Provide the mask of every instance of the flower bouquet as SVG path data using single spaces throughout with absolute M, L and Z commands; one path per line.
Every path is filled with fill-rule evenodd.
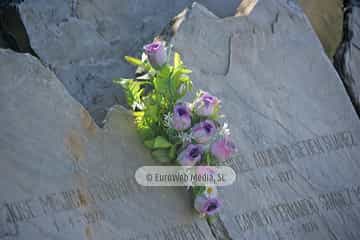
M 171 47 L 166 47 L 164 42 L 156 41 L 145 46 L 142 59 L 126 56 L 126 61 L 138 67 L 137 72 L 141 73 L 134 79 L 118 79 L 113 82 L 120 84 L 124 89 L 127 101 L 132 110 L 136 126 L 145 146 L 151 150 L 152 155 L 159 163 L 186 166 L 216 166 L 228 160 L 236 150 L 234 144 L 230 139 L 230 133 L 226 123 L 220 124 L 220 100 L 208 92 L 198 91 L 195 98 L 192 102 L 185 102 L 184 98 L 192 92 L 192 82 L 189 76 L 191 70 L 185 67 L 178 52 L 171 53 Z M 221 207 L 221 201 L 214 186 L 193 186 L 192 191 L 194 195 L 194 208 L 203 216 L 211 216 L 217 213 Z M 173 54 L 173 60 L 172 65 L 169 60 Z

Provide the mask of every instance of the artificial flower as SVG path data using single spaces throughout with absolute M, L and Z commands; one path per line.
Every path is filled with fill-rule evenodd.
M 201 160 L 203 152 L 204 151 L 202 146 L 197 144 L 190 144 L 179 154 L 177 159 L 181 166 L 193 166 L 198 162 Z
M 185 103 L 179 103 L 175 105 L 173 115 L 172 122 L 172 126 L 175 130 L 182 131 L 187 129 L 190 128 L 191 124 L 191 115 L 189 106 Z
M 194 110 L 197 115 L 205 117 L 210 116 L 216 112 L 220 103 L 220 100 L 216 97 L 206 92 L 201 92 L 199 96 L 194 102 L 193 104 Z
M 223 137 L 215 141 L 211 146 L 211 151 L 212 155 L 216 157 L 219 161 L 225 161 L 229 159 L 233 154 L 235 151 L 235 144 L 227 137 Z
M 159 41 L 158 41 L 151 43 L 144 46 L 144 50 L 152 67 L 156 69 L 160 69 L 167 61 L 167 52 L 165 48 L 164 43 Z
M 202 215 L 209 216 L 213 215 L 219 212 L 220 209 L 222 204 L 219 198 L 217 197 L 210 197 L 206 193 L 198 195 L 195 198 L 194 204 L 194 208 Z
M 215 135 L 216 131 L 216 127 L 213 121 L 209 120 L 206 120 L 194 125 L 191 130 L 193 138 L 197 143 L 206 143 Z

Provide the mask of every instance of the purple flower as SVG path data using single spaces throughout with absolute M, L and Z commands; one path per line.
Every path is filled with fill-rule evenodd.
M 191 118 L 190 109 L 186 103 L 179 103 L 175 105 L 172 119 L 171 126 L 175 129 L 179 131 L 182 131 L 188 129 L 191 125 Z
M 194 202 L 194 207 L 201 215 L 205 215 L 210 216 L 216 214 L 220 209 L 222 204 L 220 200 L 216 197 L 209 197 L 205 194 L 200 194 L 202 195 L 197 195 Z
M 229 159 L 235 151 L 235 145 L 229 138 L 225 137 L 223 138 L 222 138 L 213 143 L 211 147 L 211 151 L 212 155 L 216 157 L 219 161 L 225 161 Z
M 179 163 L 183 166 L 193 166 L 198 162 L 200 161 L 202 157 L 203 149 L 201 145 L 198 145 L 190 144 L 179 154 L 177 159 Z
M 216 132 L 216 127 L 213 121 L 209 120 L 205 120 L 205 121 L 199 123 L 193 126 L 191 130 L 193 138 L 198 143 L 205 143 L 209 141 Z
M 217 108 L 220 103 L 220 100 L 214 96 L 206 92 L 201 92 L 200 96 L 195 100 L 194 105 L 194 109 L 196 113 L 200 116 L 209 116 L 215 113 Z
M 151 43 L 144 46 L 144 50 L 146 54 L 151 65 L 156 69 L 158 69 L 165 64 L 166 64 L 167 60 L 167 53 L 163 42 L 157 41 L 152 43 Z

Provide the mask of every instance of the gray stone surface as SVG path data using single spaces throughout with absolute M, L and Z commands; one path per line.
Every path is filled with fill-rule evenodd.
M 219 239 L 299 239 L 339 239 L 354 240 L 360 238 L 360 161 L 360 124 L 343 85 L 303 12 L 292 1 L 278 0 L 261 0 L 249 15 L 236 18 L 220 19 L 200 5 L 196 5 L 179 20 L 180 26 L 171 39 L 176 49 L 182 54 L 184 61 L 193 71 L 192 76 L 195 87 L 209 91 L 221 98 L 224 112 L 239 150 L 238 155 L 229 163 L 238 173 L 236 183 L 221 190 L 225 205 L 223 211 L 212 227 Z
M 192 210 L 190 196 L 182 189 L 147 189 L 139 187 L 134 181 L 133 175 L 137 167 L 153 163 L 149 154 L 142 145 L 132 124 L 132 117 L 123 108 L 115 107 L 109 114 L 104 129 L 98 128 L 88 113 L 77 101 L 73 99 L 55 75 L 41 64 L 37 59 L 27 54 L 21 54 L 6 50 L 0 49 L 0 123 L 2 127 L 0 131 L 0 240 L 41 239 L 91 239 L 213 239 L 209 227 L 204 220 L 197 218 Z
M 152 40 L 170 20 L 173 16 L 190 4 L 193 0 L 157 0 L 145 1 L 129 0 L 121 1 L 115 0 L 111 1 L 89 0 L 57 0 L 49 2 L 48 0 L 28 0 L 19 5 L 19 12 L 30 40 L 31 47 L 40 58 L 42 62 L 50 67 L 69 90 L 70 94 L 80 101 L 100 125 L 108 108 L 115 103 L 124 103 L 122 96 L 121 89 L 112 84 L 112 79 L 121 76 L 131 76 L 134 69 L 122 60 L 124 55 L 136 55 L 144 44 Z M 228 0 L 224 1 L 212 0 L 199 0 L 220 16 L 229 16 L 234 14 L 240 0 Z
M 350 0 L 346 2 L 345 22 L 344 37 L 343 42 L 338 52 L 335 60 L 335 64 L 340 74 L 349 94 L 354 105 L 359 115 L 360 115 L 360 1 L 356 0 Z

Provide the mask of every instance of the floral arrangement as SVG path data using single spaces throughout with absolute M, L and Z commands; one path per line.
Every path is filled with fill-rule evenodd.
M 198 91 L 195 98 L 191 103 L 183 100 L 192 90 L 192 82 L 189 76 L 191 70 L 185 67 L 178 52 L 173 52 L 173 64 L 170 64 L 169 59 L 172 54 L 171 47 L 166 47 L 165 42 L 156 41 L 145 46 L 142 59 L 126 56 L 126 61 L 138 67 L 137 72 L 143 73 L 134 79 L 118 79 L 113 81 L 124 88 L 127 101 L 133 112 L 137 129 L 146 147 L 150 149 L 154 158 L 163 164 L 177 164 L 183 166 L 216 166 L 228 160 L 235 152 L 235 145 L 230 139 L 230 132 L 226 123 L 220 125 L 220 100 L 208 92 Z M 193 186 L 192 190 L 194 197 L 194 208 L 203 216 L 209 217 L 217 213 L 221 207 L 221 201 L 214 186 Z

